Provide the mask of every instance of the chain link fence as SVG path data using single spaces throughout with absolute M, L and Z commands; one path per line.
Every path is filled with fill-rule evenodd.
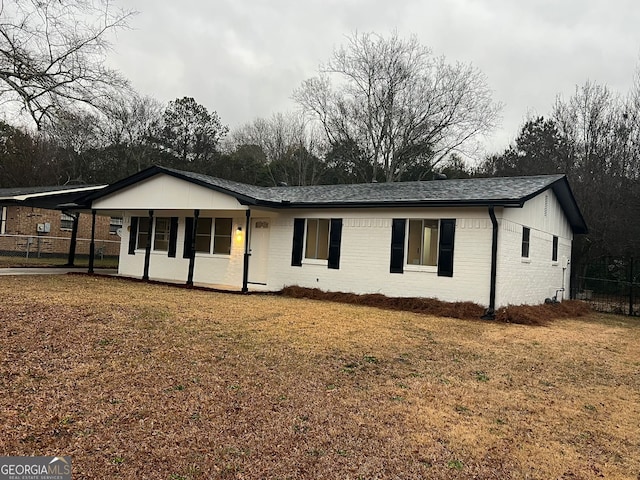
M 62 237 L 38 235 L 5 235 L 0 235 L 0 267 L 18 266 L 55 265 L 63 265 L 68 264 L 71 239 L 67 237 Z M 95 264 L 110 267 L 117 267 L 120 248 L 120 239 L 116 240 L 95 240 Z M 77 238 L 76 243 L 74 266 L 88 265 L 88 261 L 91 241 L 85 238 Z
M 640 261 L 632 258 L 604 258 L 594 262 L 573 267 L 572 298 L 588 302 L 594 310 L 602 312 L 634 316 L 640 316 Z

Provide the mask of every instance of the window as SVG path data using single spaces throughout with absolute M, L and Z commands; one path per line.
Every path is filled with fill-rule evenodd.
M 195 242 L 195 252 L 210 254 L 230 255 L 231 251 L 232 227 L 234 221 L 230 218 L 198 218 L 197 222 Z M 185 224 L 185 240 L 184 257 L 188 258 L 189 254 L 193 223 L 193 218 L 187 218 Z
M 552 251 L 552 261 L 557 263 L 558 259 L 558 238 L 557 236 L 553 236 Z
M 529 258 L 530 240 L 530 229 L 526 227 L 523 227 L 522 238 L 522 252 L 521 256 L 524 258 Z
M 60 228 L 62 230 L 72 230 L 74 221 L 74 217 L 70 215 L 63 213 L 61 213 Z
M 305 258 L 310 259 L 316 259 L 327 260 L 329 252 L 329 227 L 330 223 L 329 219 L 307 219 L 306 237 Z
M 111 217 L 110 220 L 110 229 L 109 233 L 113 235 L 117 234 L 118 230 L 122 228 L 123 224 L 123 219 L 120 217 Z
M 137 249 L 146 249 L 149 244 L 149 237 L 148 233 L 149 227 L 149 217 L 139 217 L 138 221 L 137 240 Z
M 211 249 L 212 218 L 199 218 L 197 224 L 195 247 L 195 252 L 210 253 Z
M 1 207 L 0 212 L 0 234 L 5 234 L 6 232 L 7 209 L 7 208 L 8 207 Z
M 215 218 L 214 240 L 213 253 L 218 254 L 229 255 L 231 251 L 232 225 L 232 218 Z
M 454 265 L 454 250 L 456 223 L 456 219 L 426 220 L 397 218 L 392 220 L 390 259 L 390 273 L 400 274 L 404 273 L 405 265 L 416 265 L 437 266 L 437 275 L 444 277 L 453 277 Z
M 170 218 L 166 217 L 159 217 L 155 219 L 155 227 L 153 249 L 156 251 L 168 251 L 169 244 L 170 230 Z
M 303 258 L 315 260 L 326 260 L 327 269 L 340 269 L 340 263 L 341 243 L 343 222 L 341 218 L 323 219 L 313 219 L 295 218 L 293 228 L 292 256 L 291 265 L 294 266 L 302 267 L 303 263 Z
M 409 219 L 409 225 L 407 251 L 407 264 L 413 265 L 437 266 L 438 242 L 438 220 L 425 220 Z

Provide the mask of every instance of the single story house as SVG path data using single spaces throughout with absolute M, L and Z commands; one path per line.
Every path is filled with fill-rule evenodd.
M 123 234 L 119 262 L 119 275 L 173 282 L 231 287 L 243 290 L 277 290 L 289 285 L 356 293 L 380 293 L 390 296 L 434 297 L 446 301 L 470 301 L 486 306 L 489 311 L 510 304 L 537 304 L 569 290 L 571 245 L 574 236 L 588 231 L 565 175 L 334 185 L 259 187 L 168 168 L 153 166 L 89 195 L 79 202 L 78 208 L 89 208 L 96 214 L 123 217 Z
M 16 257 L 65 257 L 72 253 L 88 255 L 91 236 L 92 217 L 90 213 L 79 213 L 63 209 L 60 205 L 74 201 L 78 198 L 99 190 L 105 186 L 93 186 L 78 185 L 72 186 L 22 187 L 18 188 L 0 188 L 0 255 Z M 102 255 L 119 255 L 120 242 L 117 233 L 122 223 L 122 219 L 116 218 L 98 217 L 93 238 L 98 241 L 98 249 Z M 68 258 L 69 262 L 73 265 L 73 258 Z

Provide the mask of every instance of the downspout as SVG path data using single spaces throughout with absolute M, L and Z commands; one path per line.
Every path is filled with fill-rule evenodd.
M 491 259 L 490 287 L 489 300 L 489 307 L 481 318 L 487 320 L 491 320 L 495 319 L 495 304 L 496 290 L 497 268 L 497 257 L 498 235 L 498 223 L 495 214 L 495 209 L 493 205 L 490 205 L 488 211 L 492 224 L 492 236 Z
M 249 246 L 250 222 L 251 210 L 247 208 L 246 213 L 246 225 L 244 252 L 243 276 L 242 293 L 248 293 L 248 281 L 249 259 L 250 255 Z

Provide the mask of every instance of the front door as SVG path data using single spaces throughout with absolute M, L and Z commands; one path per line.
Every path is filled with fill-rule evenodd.
M 250 257 L 249 274 L 248 283 L 267 285 L 268 263 L 268 255 L 270 231 L 270 218 L 252 218 L 250 232 Z

